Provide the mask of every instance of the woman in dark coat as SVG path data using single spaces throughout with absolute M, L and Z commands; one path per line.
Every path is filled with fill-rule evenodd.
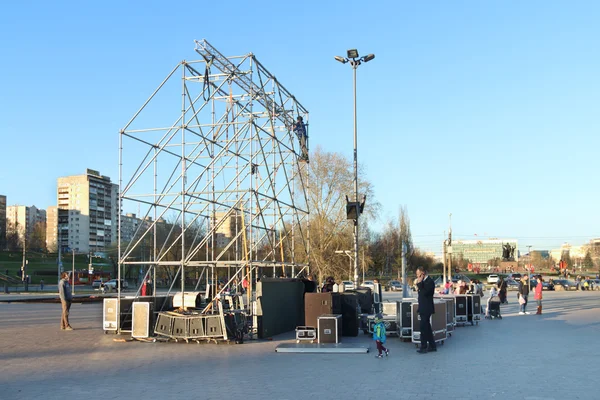
M 497 284 L 499 291 L 498 295 L 502 304 L 507 304 L 507 284 L 503 277 L 499 277 L 498 283 Z

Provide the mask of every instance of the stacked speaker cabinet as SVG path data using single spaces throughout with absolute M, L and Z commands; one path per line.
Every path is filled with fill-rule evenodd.
M 162 336 L 171 337 L 173 336 L 173 332 L 174 316 L 162 312 L 158 314 L 156 323 L 155 328 L 155 333 Z
M 369 314 L 373 314 L 373 297 L 371 289 L 366 287 L 362 287 L 352 290 L 346 291 L 343 293 L 355 293 L 358 295 L 358 299 L 361 310 L 361 313 Z
M 305 293 L 305 326 L 317 327 L 317 320 L 319 316 L 327 314 L 327 315 L 336 314 L 334 315 L 342 314 L 342 302 L 340 293 L 329 292 L 327 293 Z
M 358 295 L 355 293 L 341 293 L 342 305 L 342 336 L 357 336 L 359 331 L 359 322 L 360 308 L 358 300 Z

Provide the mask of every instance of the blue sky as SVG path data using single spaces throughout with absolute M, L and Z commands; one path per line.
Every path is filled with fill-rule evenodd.
M 593 1 L 452 1 L 409 2 L 307 1 L 299 3 L 271 1 L 208 3 L 127 2 L 23 1 L 3 5 L 0 14 L 0 41 L 2 52 L 0 67 L 0 131 L 2 147 L 0 193 L 8 196 L 8 203 L 47 207 L 56 203 L 56 178 L 81 173 L 90 167 L 118 180 L 118 133 L 167 73 L 182 59 L 197 59 L 192 40 L 205 38 L 225 55 L 253 53 L 310 111 L 311 146 L 352 156 L 352 70 L 332 58 L 354 47 L 362 54 L 375 53 L 376 59 L 358 69 L 358 157 L 374 187 L 383 211 L 378 226 L 397 215 L 400 204 L 407 207 L 416 244 L 424 249 L 438 252 L 451 213 L 455 238 L 516 237 L 523 250 L 528 243 L 539 249 L 550 249 L 566 242 L 578 244 L 600 235 L 599 157 L 600 54 L 598 50 L 600 3 Z

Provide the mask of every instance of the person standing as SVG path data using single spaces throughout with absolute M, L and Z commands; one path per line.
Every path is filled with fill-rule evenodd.
M 498 295 L 502 304 L 507 304 L 507 284 L 503 277 L 500 277 L 498 283 L 497 282 L 498 288 Z
M 68 280 L 69 276 L 67 272 L 63 272 L 61 275 L 61 279 L 58 285 L 59 291 L 59 295 L 61 302 L 62 307 L 61 326 L 61 330 L 73 330 L 69 322 L 69 314 L 72 301 L 72 295 L 70 285 Z
M 518 290 L 519 298 L 520 310 L 519 315 L 525 315 L 525 314 L 529 315 L 530 313 L 526 311 L 528 299 L 529 292 L 528 275 L 526 274 L 522 276 L 522 277 L 519 283 L 519 292 Z
M 417 276 L 418 302 L 418 312 L 420 320 L 421 347 L 417 352 L 421 354 L 438 351 L 435 343 L 432 329 L 430 321 L 431 316 L 435 311 L 433 298 L 435 290 L 435 284 L 432 278 L 428 276 L 427 272 L 423 267 L 419 267 L 416 272 Z
M 542 314 L 542 298 L 543 284 L 543 280 L 541 275 L 537 275 L 537 282 L 536 286 L 534 290 L 534 299 L 536 300 L 537 304 L 537 310 L 536 314 L 538 315 Z
M 386 358 L 389 354 L 389 351 L 384 345 L 386 341 L 386 331 L 385 324 L 383 320 L 383 315 L 380 313 L 378 313 L 375 318 L 375 324 L 373 328 L 373 338 L 376 342 L 378 353 L 377 358 L 383 358 L 382 352 L 385 352 Z
M 44 281 L 42 278 L 40 281 L 40 291 L 43 291 L 44 289 Z

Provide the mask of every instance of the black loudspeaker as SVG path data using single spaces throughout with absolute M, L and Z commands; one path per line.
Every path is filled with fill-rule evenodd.
M 372 292 L 370 288 L 363 288 L 365 287 L 347 291 L 343 293 L 355 293 L 358 295 L 358 299 L 361 310 L 361 312 L 369 314 L 372 312 L 373 304 L 373 299 Z
M 157 319 L 155 329 L 155 333 L 169 337 L 173 335 L 173 328 L 174 318 L 171 316 L 163 313 L 159 313 Z
M 342 293 L 342 336 L 358 336 L 359 328 L 359 313 L 360 309 L 358 301 L 358 295 L 355 293 Z
M 206 335 L 211 336 L 223 336 L 224 334 L 223 329 L 220 318 L 207 318 L 206 321 L 205 329 Z

